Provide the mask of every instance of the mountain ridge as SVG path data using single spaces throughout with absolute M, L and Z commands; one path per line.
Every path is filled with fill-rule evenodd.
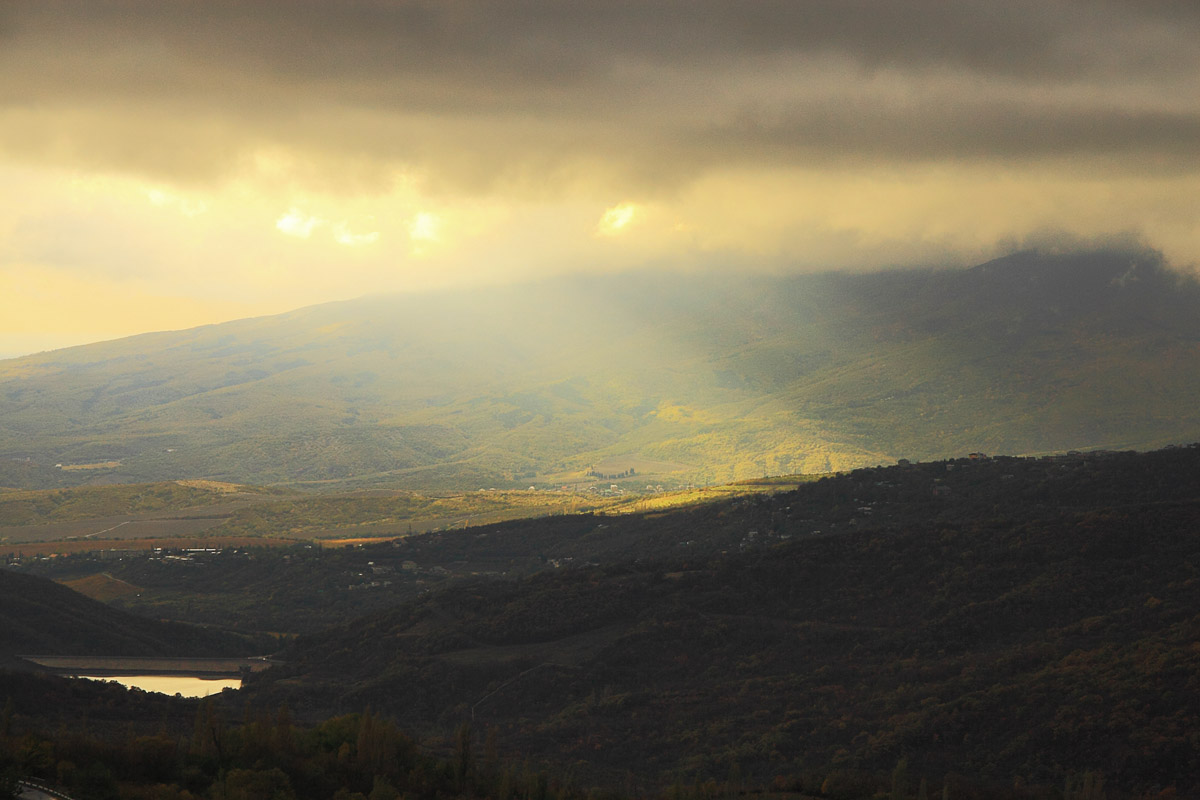
M 1171 271 L 1152 250 L 1061 254 L 1017 253 L 967 270 L 777 276 L 634 274 L 561 278 L 527 286 L 341 301 L 267 317 L 109 342 L 0 362 L 0 484 L 24 487 L 191 478 L 315 486 L 398 485 L 416 489 L 545 484 L 583 477 L 594 462 L 644 459 L 679 466 L 655 479 L 705 483 L 794 472 L 815 472 L 980 450 L 1026 453 L 1102 447 L 1144 449 L 1198 438 L 1200 419 L 1188 400 L 1200 389 L 1200 290 L 1195 279 Z

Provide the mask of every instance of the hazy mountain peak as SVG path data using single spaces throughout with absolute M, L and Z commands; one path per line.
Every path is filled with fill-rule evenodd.
M 989 261 L 968 271 L 982 280 L 1038 283 L 1047 287 L 1078 285 L 1124 285 L 1145 276 L 1158 276 L 1168 271 L 1161 254 L 1153 250 L 1101 249 L 1063 253 L 1049 253 L 1034 249 L 1018 252 Z
M 1068 253 L 1018 252 L 968 270 L 773 276 L 629 274 L 430 295 L 368 298 L 187 331 L 150 335 L 0 363 L 0 484 L 39 486 L 104 480 L 211 478 L 252 483 L 329 481 L 451 488 L 562 482 L 604 462 L 617 474 L 646 461 L 668 471 L 661 480 L 716 481 L 793 472 L 819 472 L 912 457 L 935 457 L 979 450 L 1017 453 L 1093 447 L 1149 447 L 1199 438 L 1200 418 L 1192 400 L 1200 390 L 1200 292 L 1195 281 L 1172 272 L 1155 252 L 1111 249 Z

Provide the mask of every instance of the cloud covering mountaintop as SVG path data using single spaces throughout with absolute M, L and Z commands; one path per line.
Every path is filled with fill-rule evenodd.
M 1194 214 L 1200 145 L 1200 9 L 1187 2 L 710 2 L 145 2 L 12 2 L 0 7 L 0 178 L 8 189 L 0 204 L 0 353 L 273 312 L 372 292 L 505 283 L 540 275 L 658 265 L 776 271 L 978 262 L 1053 231 L 1088 240 L 1120 234 L 1142 239 L 1185 268 L 1200 257 L 1200 228 Z

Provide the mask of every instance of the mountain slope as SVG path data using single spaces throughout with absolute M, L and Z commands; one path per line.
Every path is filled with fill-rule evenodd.
M 544 573 L 519 582 L 483 581 L 446 590 L 297 641 L 282 666 L 257 676 L 247 690 L 256 703 L 284 702 L 309 714 L 369 706 L 428 736 L 446 735 L 468 721 L 479 731 L 496 728 L 499 745 L 603 781 L 619 781 L 626 771 L 664 783 L 741 775 L 759 785 L 778 775 L 796 776 L 811 794 L 836 772 L 888 773 L 903 758 L 913 775 L 937 784 L 949 772 L 1060 788 L 1067 776 L 1095 770 L 1126 791 L 1175 786 L 1182 797 L 1200 789 L 1200 761 L 1190 739 L 1198 724 L 1200 564 L 1200 447 L 1152 453 L 937 463 L 856 471 L 784 494 L 642 521 L 616 518 L 585 538 L 619 540 L 638 530 L 649 546 L 628 545 L 631 558 L 673 539 L 672 555 Z M 832 519 L 850 512 L 860 521 L 828 536 Z M 740 531 L 743 545 L 709 549 L 730 531 Z M 812 518 L 823 519 L 824 536 L 811 535 Z
M 1151 447 L 1200 437 L 1200 415 L 1191 401 L 1200 388 L 1200 286 L 1168 270 L 1154 253 L 1102 252 L 1064 256 L 1019 254 L 968 270 L 780 277 L 646 274 L 564 279 L 531 286 L 366 299 L 180 332 L 153 334 L 0 362 L 0 484 L 27 486 L 203 477 L 251 483 L 396 483 L 413 487 L 473 488 L 557 480 L 598 464 L 700 482 L 793 472 L 819 472 L 907 457 L 926 458 L 970 451 L 1035 452 L 1095 447 Z
M 10 667 L 15 665 L 14 655 L 191 656 L 224 656 L 245 654 L 251 650 L 246 639 L 217 631 L 148 619 L 111 608 L 47 579 L 0 569 L 0 664 Z

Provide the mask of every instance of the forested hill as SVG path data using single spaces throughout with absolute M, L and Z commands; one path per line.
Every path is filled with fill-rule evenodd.
M 769 498 L 754 498 L 645 520 L 609 518 L 586 537 L 621 539 L 628 526 L 673 537 L 673 554 L 639 558 L 632 543 L 627 561 L 549 571 L 518 582 L 482 581 L 451 588 L 295 643 L 286 665 L 258 676 L 248 691 L 254 702 L 286 702 L 304 714 L 372 707 L 425 736 L 443 736 L 469 721 L 480 735 L 494 727 L 500 747 L 603 781 L 620 782 L 627 771 L 653 781 L 736 780 L 791 786 L 824 796 L 867 797 L 903 762 L 911 793 L 922 776 L 935 786 L 958 775 L 1002 785 L 1062 787 L 1070 775 L 1102 774 L 1113 790 L 1156 793 L 1173 785 L 1183 797 L 1200 791 L 1200 759 L 1191 741 L 1200 716 L 1200 447 L 1148 453 L 1081 454 L 1051 459 L 977 459 L 860 470 Z
M 251 646 L 245 638 L 188 625 L 151 620 L 111 608 L 47 579 L 0 569 L 0 666 L 8 668 L 22 667 L 16 655 L 189 656 L 230 656 L 251 654 Z
M 635 474 L 640 483 L 722 482 L 767 474 L 818 473 L 909 458 L 929 459 L 976 450 L 1020 454 L 1109 447 L 1146 449 L 1200 438 L 1200 286 L 1172 270 L 1153 252 L 1101 251 L 1069 255 L 1020 253 L 970 269 L 780 276 L 645 273 L 564 278 L 532 285 L 359 300 L 173 333 L 153 334 L 0 362 L 0 485 L 36 488 L 83 483 L 212 478 L 242 483 L 473 489 L 496 486 L 554 485 L 591 473 Z

